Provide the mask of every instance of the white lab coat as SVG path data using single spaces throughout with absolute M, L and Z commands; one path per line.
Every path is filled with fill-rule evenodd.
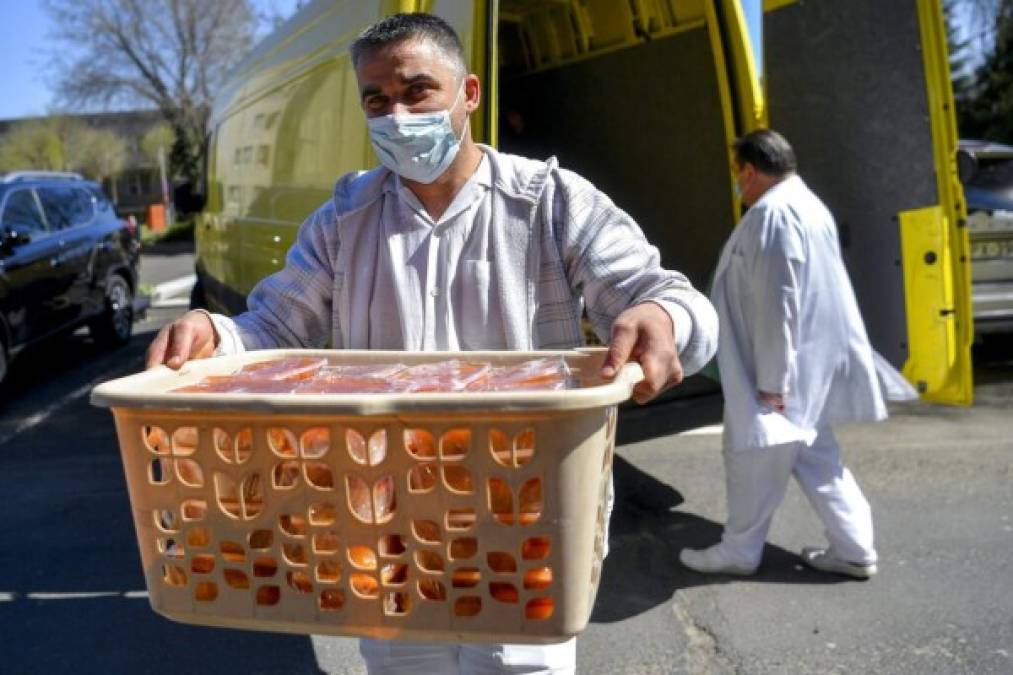
M 771 188 L 750 208 L 724 247 L 714 278 L 712 300 L 720 319 L 718 360 L 725 401 L 725 451 L 801 442 L 811 446 L 821 424 L 885 419 L 886 409 L 874 366 L 873 354 L 851 285 L 841 257 L 836 227 L 830 212 L 797 175 L 792 175 Z M 785 394 L 786 410 L 781 414 L 758 402 L 758 390 Z

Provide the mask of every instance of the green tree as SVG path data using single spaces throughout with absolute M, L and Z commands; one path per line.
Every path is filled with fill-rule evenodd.
M 970 112 L 970 108 L 974 97 L 974 86 L 975 80 L 972 60 L 971 39 L 965 36 L 959 28 L 957 17 L 962 10 L 966 11 L 966 0 L 943 0 L 943 10 L 946 29 L 951 77 L 957 111 L 958 124 L 962 130 L 966 124 L 964 120 Z
M 248 52 L 253 43 L 258 21 L 250 0 L 216 0 L 210 3 L 199 0 L 45 0 L 45 6 L 53 21 L 58 48 L 51 54 L 60 102 L 72 107 L 149 104 L 158 109 L 174 133 L 170 162 L 174 173 L 193 182 L 199 175 L 205 130 L 212 100 L 228 71 Z
M 965 133 L 970 136 L 1013 144 L 1013 0 L 1003 0 L 996 13 L 993 47 L 975 74 L 975 91 L 965 119 Z
M 12 125 L 9 131 L 0 138 L 0 171 L 6 172 L 20 170 L 63 170 L 65 166 L 65 153 L 62 140 L 55 125 L 51 119 L 44 118 L 23 121 Z
M 175 141 L 175 135 L 169 125 L 165 123 L 160 123 L 153 126 L 142 138 L 140 142 L 140 148 L 145 157 L 154 164 L 158 164 L 160 151 L 164 149 L 166 151 L 172 147 Z
M 109 130 L 94 129 L 79 123 L 68 136 L 65 143 L 68 168 L 81 173 L 101 183 L 106 179 L 110 179 L 113 194 L 111 196 L 114 203 L 118 202 L 118 194 L 116 194 L 116 178 L 126 165 L 127 157 L 127 142 L 123 137 Z

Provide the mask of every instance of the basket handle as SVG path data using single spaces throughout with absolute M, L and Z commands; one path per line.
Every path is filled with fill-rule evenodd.
M 628 388 L 630 393 L 635 386 L 645 378 L 641 365 L 637 362 L 633 361 L 628 361 L 622 367 L 615 377 L 611 382 L 622 385 Z M 575 349 L 578 352 L 593 357 L 599 362 L 603 361 L 608 351 L 607 346 L 586 346 Z
M 634 361 L 628 361 L 621 368 L 614 381 L 622 384 L 628 387 L 631 392 L 633 388 L 645 378 L 643 370 L 640 364 Z

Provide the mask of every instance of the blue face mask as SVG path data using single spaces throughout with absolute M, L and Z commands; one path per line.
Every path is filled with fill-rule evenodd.
M 460 140 L 451 128 L 450 113 L 460 100 L 463 89 L 463 85 L 454 103 L 448 110 L 425 113 L 392 114 L 368 119 L 367 123 L 374 150 L 382 165 L 403 178 L 427 184 L 432 183 L 445 172 L 455 158 L 460 146 Z

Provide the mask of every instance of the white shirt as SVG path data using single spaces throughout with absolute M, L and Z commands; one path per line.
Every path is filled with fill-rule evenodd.
M 411 351 L 452 351 L 508 348 L 497 293 L 490 289 L 490 245 L 489 228 L 493 226 L 490 194 L 492 179 L 489 163 L 484 154 L 479 166 L 473 175 L 461 188 L 439 220 L 433 219 L 413 192 L 391 173 L 385 184 L 381 219 L 384 235 L 381 241 L 379 255 L 385 258 L 375 269 L 373 301 L 370 305 L 370 349 L 405 349 Z

